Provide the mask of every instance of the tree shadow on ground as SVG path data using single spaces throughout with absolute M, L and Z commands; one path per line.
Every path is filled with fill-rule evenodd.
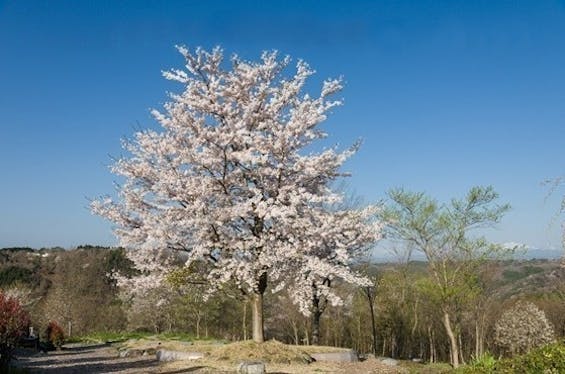
M 134 372 L 156 372 L 159 368 L 158 362 L 155 357 L 124 358 L 120 358 L 110 349 L 108 344 L 101 344 L 82 347 L 65 348 L 65 350 L 52 352 L 44 354 L 28 350 L 19 351 L 16 355 L 15 366 L 27 369 L 31 373 L 59 373 L 66 374 L 71 373 L 75 374 L 82 373 L 108 373 L 125 371 Z

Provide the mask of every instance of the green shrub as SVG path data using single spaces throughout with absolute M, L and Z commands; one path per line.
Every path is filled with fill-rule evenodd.
M 31 270 L 23 267 L 17 266 L 10 266 L 0 271 L 0 286 L 9 286 L 13 284 L 18 282 L 23 283 L 31 283 L 34 275 Z
M 483 374 L 492 373 L 496 367 L 497 361 L 493 355 L 487 352 L 487 353 L 473 359 L 472 359 L 470 363 L 457 369 L 455 372 L 459 374 Z
M 526 354 L 499 361 L 495 366 L 495 372 L 500 373 L 517 373 L 532 374 L 537 373 L 552 374 L 565 373 L 565 345 L 562 343 L 553 343 L 540 348 L 535 349 Z
M 487 352 L 484 354 L 477 357 L 473 359 L 469 365 L 471 368 L 477 371 L 492 372 L 497 362 L 494 356 Z

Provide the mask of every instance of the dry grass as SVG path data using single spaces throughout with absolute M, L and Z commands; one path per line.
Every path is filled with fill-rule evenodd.
M 204 353 L 206 357 L 213 360 L 233 362 L 239 362 L 247 360 L 261 360 L 268 363 L 278 363 L 282 364 L 299 363 L 310 363 L 312 360 L 309 354 L 313 353 L 346 351 L 342 348 L 318 346 L 297 346 L 284 344 L 275 340 L 271 340 L 264 343 L 259 344 L 252 341 L 243 341 L 226 344 L 210 341 L 197 341 L 190 343 L 174 340 L 160 340 L 152 338 L 144 338 L 142 339 L 133 339 L 125 342 L 120 345 L 120 349 L 138 349 L 142 350 L 151 348 L 181 351 L 194 351 Z
M 313 362 L 310 353 L 333 352 L 343 351 L 347 349 L 321 346 L 301 346 L 289 345 L 273 340 L 260 344 L 250 341 L 235 342 L 227 344 L 207 341 L 197 341 L 192 344 L 186 342 L 171 340 L 160 340 L 147 338 L 145 339 L 131 340 L 124 343 L 121 348 L 138 349 L 158 348 L 190 352 L 200 352 L 205 354 L 204 358 L 199 360 L 170 362 L 162 365 L 163 372 L 185 370 L 196 373 L 216 373 L 220 372 L 231 373 L 235 372 L 237 365 L 243 361 L 264 361 L 268 373 L 286 373 L 290 374 L 309 373 L 397 373 L 406 371 L 399 368 L 388 367 L 373 358 L 363 362 L 351 363 Z
M 297 363 L 306 364 L 311 362 L 312 360 L 309 354 L 298 346 L 287 345 L 273 340 L 260 344 L 250 341 L 237 342 L 217 347 L 210 352 L 210 359 L 214 359 L 220 361 L 228 361 L 234 363 L 244 361 L 249 361 L 260 360 L 266 363 L 288 364 Z

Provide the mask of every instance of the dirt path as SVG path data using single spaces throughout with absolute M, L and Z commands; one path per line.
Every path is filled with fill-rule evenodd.
M 77 344 L 65 346 L 63 350 L 46 353 L 23 350 L 16 352 L 17 359 L 14 362 L 14 366 L 23 367 L 29 369 L 31 373 L 55 373 L 68 374 L 91 373 L 166 373 L 166 371 L 161 371 L 159 364 L 154 355 L 131 358 L 119 358 L 116 349 L 108 344 L 99 344 L 93 345 Z

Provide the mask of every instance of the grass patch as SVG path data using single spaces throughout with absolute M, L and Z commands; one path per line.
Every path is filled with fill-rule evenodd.
M 183 333 L 174 333 L 154 334 L 146 332 L 97 332 L 85 335 L 73 337 L 66 339 L 66 342 L 71 343 L 77 343 L 81 342 L 90 343 L 107 343 L 124 342 L 130 340 L 139 340 L 143 339 L 160 340 L 194 341 L 195 339 L 194 335 Z
M 411 361 L 407 361 L 401 360 L 399 366 L 408 369 L 409 374 L 445 374 L 453 372 L 453 368 L 449 364 L 445 363 L 420 363 Z

